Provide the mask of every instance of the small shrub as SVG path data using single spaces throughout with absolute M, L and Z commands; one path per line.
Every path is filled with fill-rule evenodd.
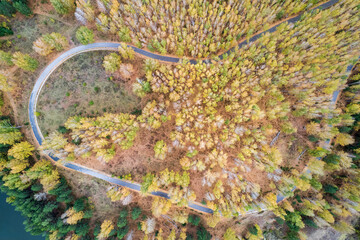
M 282 10 L 276 14 L 276 19 L 278 20 L 282 19 L 283 15 L 284 17 L 285 12 L 286 11 Z
M 89 103 L 90 106 L 94 105 L 94 101 L 91 100 Z
M 58 131 L 59 132 L 63 134 L 67 134 L 65 133 L 69 132 L 69 130 L 63 126 L 59 126 Z
M 137 207 L 133 208 L 133 209 L 131 213 L 131 218 L 134 220 L 138 219 L 141 213 L 141 208 Z
M 198 226 L 200 222 L 200 217 L 196 215 L 189 215 L 188 220 L 188 222 L 194 225 L 194 226 Z

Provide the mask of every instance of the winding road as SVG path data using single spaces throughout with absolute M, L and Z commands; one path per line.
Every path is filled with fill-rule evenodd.
M 29 104 L 29 118 L 33 135 L 38 144 L 41 145 L 44 138 L 39 127 L 35 114 L 37 101 L 42 88 L 49 77 L 63 62 L 74 56 L 85 52 L 94 51 L 102 51 L 104 50 L 117 51 L 121 43 L 107 42 L 98 42 L 91 44 L 78 46 L 63 53 L 47 66 L 42 72 L 36 82 L 31 94 Z M 140 184 L 112 177 L 105 173 L 79 165 L 79 164 L 67 162 L 62 164 L 63 167 L 104 180 L 110 183 L 125 187 L 135 191 L 140 191 L 141 186 Z M 172 63 L 177 63 L 182 59 L 180 58 L 160 55 L 129 45 L 129 47 L 133 48 L 135 52 L 143 56 L 161 61 Z M 194 202 L 189 202 L 188 207 L 202 213 L 212 214 L 213 210 L 200 203 Z M 282 22 L 267 30 L 257 34 L 250 38 L 249 42 L 252 42 L 260 38 L 262 34 L 269 32 L 274 32 Z M 338 2 L 338 0 L 332 0 L 318 6 L 313 9 L 323 9 L 328 8 Z M 159 190 L 149 193 L 152 195 L 162 197 L 169 199 L 169 195 L 164 191 Z M 284 21 L 294 23 L 300 19 L 302 14 Z M 335 90 L 332 100 L 335 103 L 340 92 Z M 277 195 L 277 202 L 282 201 L 285 197 L 281 195 Z M 223 55 L 234 51 L 234 47 L 218 57 L 222 59 Z M 59 159 L 50 154 L 49 157 L 54 161 L 58 163 Z M 243 41 L 238 44 L 239 48 L 247 44 L 247 41 Z M 253 209 L 245 212 L 250 213 L 259 212 Z M 191 59 L 190 62 L 194 64 L 199 60 Z M 349 66 L 347 70 L 349 74 L 353 66 Z M 262 210 L 266 210 L 265 206 L 257 206 Z M 206 63 L 210 60 L 200 60 Z

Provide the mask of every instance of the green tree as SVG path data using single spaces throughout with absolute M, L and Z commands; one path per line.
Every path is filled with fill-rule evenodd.
M 34 72 L 37 68 L 39 64 L 39 62 L 35 59 L 31 57 L 27 54 L 24 54 L 20 52 L 15 52 L 13 55 L 13 63 L 17 66 L 27 71 L 31 71 Z
M 87 222 L 82 221 L 76 225 L 75 233 L 79 236 L 84 236 L 88 234 L 90 229 L 89 223 Z
M 60 14 L 65 15 L 63 14 L 68 14 L 74 11 L 75 9 L 75 1 L 73 0 L 50 0 L 51 3 L 55 10 Z
M 132 210 L 131 214 L 131 218 L 134 220 L 138 219 L 139 215 L 140 217 L 141 212 L 142 212 L 140 207 L 134 207 Z
M 89 44 L 94 42 L 94 35 L 93 31 L 84 26 L 81 26 L 76 32 L 76 37 L 79 42 L 84 45 Z
M 198 226 L 200 222 L 200 217 L 196 215 L 189 215 L 188 220 L 188 222 L 194 225 L 194 226 Z
M 196 235 L 197 233 L 197 239 L 200 240 L 211 240 L 212 236 L 204 227 L 199 227 L 197 230 Z
M 14 1 L 13 4 L 14 7 L 17 11 L 26 16 L 28 16 L 32 15 L 32 11 L 31 10 L 27 4 L 27 2 L 22 0 L 16 0 L 18 1 Z
M 10 26 L 0 26 L 0 37 L 4 36 L 13 35 L 14 33 L 11 28 Z
M 16 13 L 16 9 L 12 6 L 10 2 L 6 0 L 1 0 L 0 3 L 0 15 L 3 15 L 7 17 L 12 17 L 12 15 Z

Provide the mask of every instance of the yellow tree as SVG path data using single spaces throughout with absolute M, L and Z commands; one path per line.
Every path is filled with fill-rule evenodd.
M 11 88 L 8 82 L 7 79 L 7 77 L 6 76 L 0 73 L 0 91 L 8 92 L 12 90 L 12 86 Z
M 56 132 L 52 132 L 48 137 L 47 136 L 40 147 L 41 150 L 58 150 L 64 148 L 67 143 L 68 143 L 66 138 L 60 133 L 58 131 L 54 131 Z
M 119 70 L 121 62 L 121 59 L 119 55 L 115 53 L 110 53 L 110 54 L 105 56 L 104 58 L 103 65 L 106 71 L 109 72 L 113 73 L 118 70 Z
M 55 10 L 60 14 L 67 14 L 73 12 L 75 9 L 75 1 L 73 0 L 50 0 L 51 3 Z
M 26 159 L 27 158 L 31 155 L 35 148 L 29 142 L 25 141 L 23 142 L 17 143 L 14 145 L 12 147 L 8 152 L 9 155 L 12 156 L 17 159 L 22 160 Z
M 344 133 L 340 133 L 336 136 L 335 143 L 340 145 L 342 146 L 349 145 L 354 143 L 354 139 L 353 138 L 350 134 Z
M 235 232 L 232 228 L 228 228 L 225 233 L 223 237 L 224 240 L 238 240 L 238 239 Z
M 220 214 L 217 214 L 213 213 L 215 214 L 206 217 L 206 222 L 209 227 L 214 228 L 215 228 L 215 227 L 219 222 L 221 219 L 219 215 Z
M 155 217 L 159 217 L 160 215 L 165 214 L 170 210 L 171 206 L 172 205 L 170 201 L 164 198 L 156 197 L 155 197 L 152 204 L 152 212 Z
M 18 173 L 22 171 L 27 168 L 30 164 L 28 160 L 26 159 L 18 159 L 14 158 L 16 159 L 12 159 L 8 162 L 7 167 L 11 169 L 11 173 Z
M 127 59 L 132 60 L 134 59 L 135 54 L 134 50 L 130 47 L 129 47 L 124 43 L 120 43 L 120 45 L 118 49 L 120 55 L 123 59 Z
M 311 172 L 312 174 L 316 174 L 321 176 L 324 175 L 324 170 L 325 162 L 317 159 L 313 157 L 309 160 L 308 164 L 308 168 Z
M 3 63 L 7 65 L 7 66 L 11 66 L 13 65 L 12 60 L 12 55 L 11 53 L 0 50 L 0 64 Z
M 113 230 L 114 229 L 114 225 L 113 225 L 112 221 L 108 220 L 104 220 L 104 221 L 101 225 L 101 229 L 99 234 L 97 238 L 102 240 L 107 238 Z
M 39 64 L 39 62 L 35 59 L 31 57 L 27 54 L 24 54 L 20 52 L 15 52 L 13 55 L 13 63 L 17 66 L 24 70 L 34 72 L 37 68 Z
M 33 43 L 33 50 L 40 55 L 45 56 L 46 56 L 52 52 L 52 48 L 48 43 L 44 41 L 43 37 L 39 38 Z
M 167 145 L 162 139 L 161 141 L 157 141 L 154 147 L 155 155 L 155 157 L 160 159 L 163 160 L 165 159 L 167 150 Z
M 80 221 L 82 218 L 83 220 L 84 213 L 81 211 L 78 212 L 74 210 L 73 206 L 72 208 L 69 208 L 61 217 L 65 223 L 66 222 L 68 224 L 73 225 Z

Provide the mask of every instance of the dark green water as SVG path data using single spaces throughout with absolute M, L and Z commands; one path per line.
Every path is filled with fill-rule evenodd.
M 14 207 L 6 202 L 6 195 L 0 192 L 0 240 L 44 240 L 44 238 L 39 236 L 33 236 L 26 232 L 24 228 L 23 222 L 25 219 L 19 212 L 15 211 Z

